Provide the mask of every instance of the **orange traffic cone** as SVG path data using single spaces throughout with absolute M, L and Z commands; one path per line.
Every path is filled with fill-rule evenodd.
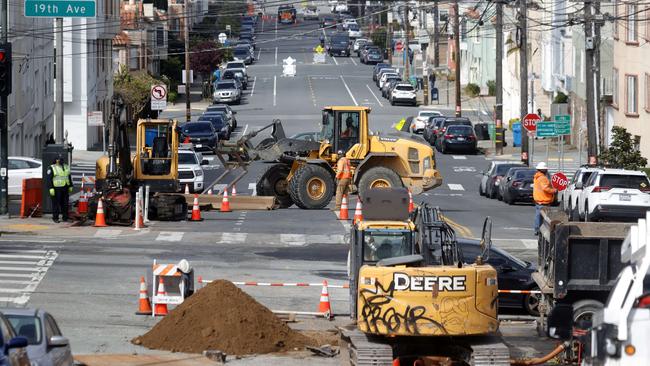
M 138 212 L 138 217 L 135 219 L 137 220 L 135 223 L 135 229 L 138 230 L 146 227 L 144 223 L 143 208 L 141 203 Z
M 231 212 L 228 196 L 228 192 L 226 188 L 223 193 L 222 203 L 221 204 L 220 208 L 220 212 Z
M 77 213 L 79 214 L 83 214 L 87 213 L 88 209 L 88 203 L 86 194 L 85 194 L 82 189 L 77 209 Z
M 347 200 L 347 195 L 343 195 L 341 205 L 340 207 L 339 220 L 349 220 L 349 216 Z
M 328 319 L 332 319 L 331 306 L 328 291 L 328 284 L 326 280 L 324 280 L 321 294 L 320 299 L 318 311 L 319 313 L 323 314 L 324 317 Z
M 411 191 L 410 192 L 410 188 L 408 191 L 409 197 L 408 212 L 411 213 L 414 211 L 414 204 Z
M 202 221 L 199 205 L 198 196 L 198 194 L 195 194 L 194 197 L 192 212 L 190 221 Z
M 190 194 L 189 185 L 187 184 L 186 183 L 185 188 L 184 194 Z
M 234 197 L 237 195 L 236 188 L 233 184 L 231 196 Z
M 157 316 L 164 316 L 168 315 L 168 311 L 167 304 L 163 304 L 157 303 L 155 305 L 154 311 L 154 315 Z M 160 278 L 157 295 L 160 296 L 165 296 L 167 295 L 165 289 L 162 277 L 160 277 Z
M 353 220 L 353 224 L 355 224 L 363 220 L 362 209 L 362 205 L 360 197 L 358 197 L 354 215 Z
M 146 285 L 145 281 L 144 276 L 141 276 L 140 280 L 139 303 L 139 308 L 135 315 L 151 315 L 152 311 L 151 304 L 148 297 Z
M 98 201 L 97 211 L 96 213 L 94 226 L 97 227 L 105 227 L 109 226 L 106 223 L 105 219 L 105 215 L 103 207 L 103 202 L 101 198 L 101 196 Z

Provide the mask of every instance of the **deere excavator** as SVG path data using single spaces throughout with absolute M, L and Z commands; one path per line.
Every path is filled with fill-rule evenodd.
M 179 138 L 176 120 L 164 120 L 140 119 L 136 126 L 136 152 L 132 155 L 127 125 L 120 117 L 125 107 L 122 97 L 117 93 L 112 100 L 112 115 L 110 120 L 108 154 L 99 158 L 96 163 L 96 187 L 99 193 L 89 203 L 89 211 L 94 217 L 99 196 L 103 199 L 106 220 L 109 225 L 131 225 L 134 217 L 135 193 L 140 187 L 149 186 L 151 195 L 149 211 L 151 217 L 160 220 L 184 220 L 187 215 L 187 204 L 183 195 L 177 194 L 180 190 L 178 178 L 178 154 Z
M 256 186 L 258 195 L 276 197 L 280 207 L 289 207 L 295 204 L 302 209 L 319 209 L 328 205 L 336 191 L 335 168 L 341 152 L 350 160 L 353 173 L 353 192 L 357 192 L 363 197 L 369 189 L 380 187 L 408 187 L 414 195 L 442 185 L 442 177 L 436 169 L 433 149 L 425 141 L 414 135 L 397 131 L 386 135 L 372 134 L 369 128 L 369 120 L 370 108 L 363 106 L 330 106 L 323 109 L 319 142 L 298 140 L 286 138 L 279 121 L 274 121 L 272 136 L 259 143 L 256 147 L 246 152 L 246 157 L 265 161 L 270 164 L 258 181 Z
M 417 208 L 411 215 L 408 211 L 409 196 L 406 189 L 370 189 L 363 197 L 363 220 L 355 224 L 351 230 L 348 266 L 349 271 L 351 316 L 355 322 L 342 331 L 341 351 L 345 364 L 382 366 L 401 365 L 510 365 L 508 349 L 498 334 L 499 324 L 497 317 L 497 271 L 486 263 L 490 248 L 491 222 L 488 217 L 484 223 L 481 243 L 483 251 L 473 264 L 465 264 L 453 229 L 444 221 L 440 211 L 425 204 Z

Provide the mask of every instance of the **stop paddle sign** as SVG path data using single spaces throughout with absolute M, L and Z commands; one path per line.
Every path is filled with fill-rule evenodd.
M 522 124 L 525 129 L 530 132 L 535 132 L 536 130 L 536 126 L 537 122 L 541 120 L 540 116 L 537 116 L 539 115 L 533 113 L 529 113 L 524 117 L 523 122 Z
M 569 182 L 567 178 L 563 173 L 559 172 L 556 173 L 551 176 L 551 185 L 556 189 L 559 191 L 562 191 L 566 189 L 569 183 Z
M 398 51 L 402 51 L 403 47 L 403 46 L 402 42 L 398 41 L 395 46 L 396 50 Z

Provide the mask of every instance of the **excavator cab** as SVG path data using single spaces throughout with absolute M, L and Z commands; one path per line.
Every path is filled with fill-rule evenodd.
M 139 185 L 149 185 L 154 192 L 175 192 L 179 190 L 178 175 L 178 151 L 179 139 L 177 131 L 177 122 L 174 120 L 162 120 L 140 119 L 137 125 L 137 138 L 136 153 L 134 158 L 135 176 L 136 183 Z

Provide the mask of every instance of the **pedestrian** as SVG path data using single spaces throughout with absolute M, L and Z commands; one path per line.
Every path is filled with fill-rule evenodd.
M 534 177 L 533 194 L 533 198 L 535 202 L 534 235 L 538 235 L 542 220 L 541 213 L 542 208 L 548 206 L 553 203 L 557 190 L 553 188 L 547 175 L 548 169 L 545 162 L 539 162 L 536 167 L 537 172 Z
M 70 173 L 70 169 L 68 165 L 64 163 L 64 159 L 62 153 L 56 157 L 54 164 L 50 165 L 47 171 L 47 180 L 49 188 L 49 193 L 52 200 L 53 212 L 53 220 L 55 223 L 59 223 L 59 215 L 62 215 L 62 219 L 64 222 L 68 222 L 69 200 L 69 194 L 72 193 L 73 188 Z
M 347 195 L 349 191 L 350 182 L 352 177 L 351 168 L 349 160 L 344 154 L 343 150 L 339 150 L 338 155 L 339 159 L 337 163 L 336 175 L 337 183 L 336 195 L 335 204 L 335 210 L 338 211 L 340 210 L 343 195 Z

